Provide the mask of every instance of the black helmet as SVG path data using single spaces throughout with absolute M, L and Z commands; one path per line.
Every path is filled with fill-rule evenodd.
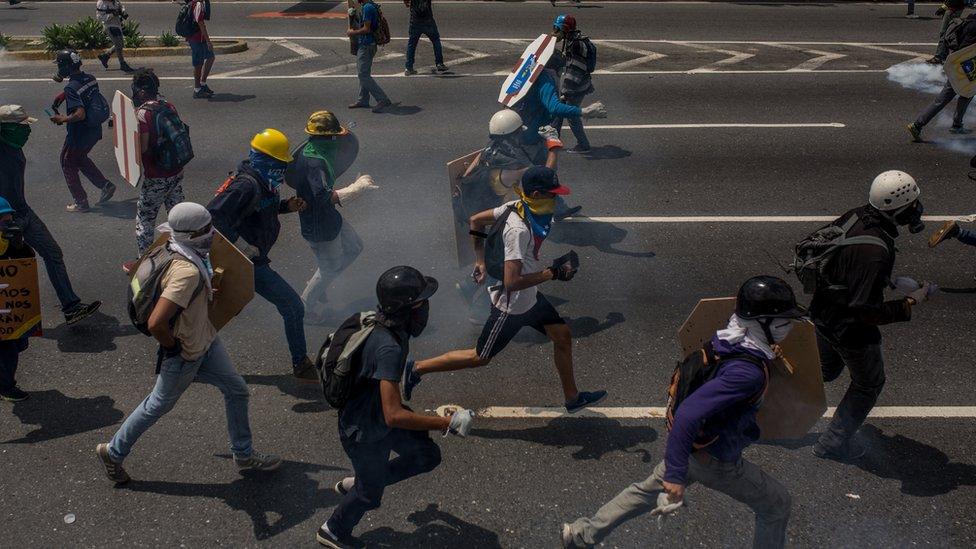
M 797 304 L 793 290 L 784 280 L 771 276 L 763 275 L 748 279 L 740 288 L 738 292 L 735 312 L 738 317 L 745 319 L 774 318 L 800 318 L 806 314 L 806 310 Z
M 81 58 L 77 51 L 73 49 L 65 49 L 57 52 L 54 63 L 58 66 L 59 72 L 65 74 L 80 67 L 82 63 Z
M 132 83 L 133 92 L 139 90 L 147 92 L 153 95 L 158 93 L 160 83 L 159 79 L 155 74 L 153 68 L 141 68 L 134 73 Z
M 385 314 L 393 314 L 431 297 L 438 288 L 438 283 L 434 278 L 424 276 L 415 268 L 408 266 L 397 266 L 388 270 L 381 275 L 377 283 L 376 290 L 380 311 Z

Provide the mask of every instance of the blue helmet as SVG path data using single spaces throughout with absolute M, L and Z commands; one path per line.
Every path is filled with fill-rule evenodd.
M 0 215 L 12 214 L 16 212 L 15 211 L 10 204 L 4 197 L 0 197 Z
M 576 30 L 576 21 L 573 15 L 560 14 L 555 19 L 553 23 L 553 28 L 557 31 L 572 32 Z

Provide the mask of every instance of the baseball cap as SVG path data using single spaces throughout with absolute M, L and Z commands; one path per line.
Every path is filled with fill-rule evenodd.
M 559 195 L 567 195 L 571 192 L 569 188 L 560 184 L 556 173 L 553 169 L 543 166 L 532 166 L 523 173 L 521 180 L 522 191 L 527 195 L 537 191 Z
M 36 119 L 28 116 L 21 105 L 2 105 L 0 108 L 0 123 L 8 123 L 31 124 L 37 121 Z

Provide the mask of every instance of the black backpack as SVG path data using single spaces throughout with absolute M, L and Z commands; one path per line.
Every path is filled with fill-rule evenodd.
M 194 19 L 193 10 L 193 1 L 185 3 L 180 9 L 176 20 L 175 29 L 176 34 L 184 38 L 188 38 L 199 32 L 199 25 Z M 209 17 L 205 17 L 207 20 Z
M 494 223 L 489 230 L 485 238 L 484 253 L 486 271 L 489 277 L 495 280 L 504 281 L 505 246 L 504 237 L 504 231 L 508 218 L 515 210 L 514 206 L 509 205 L 506 210 Z
M 99 127 L 109 119 L 111 115 L 111 109 L 107 101 L 100 91 L 96 80 L 93 77 L 92 80 L 79 87 L 77 92 L 83 103 L 85 111 L 85 118 L 83 122 L 87 127 Z
M 189 134 L 189 128 L 166 103 L 160 101 L 146 102 L 141 107 L 152 114 L 157 138 L 153 146 L 155 160 L 161 169 L 169 171 L 184 167 L 194 156 Z
M 374 312 L 366 311 L 354 315 L 345 320 L 338 329 L 327 337 L 317 354 L 315 364 L 325 399 L 333 408 L 343 409 L 359 379 L 362 368 L 361 349 L 376 326 Z
M 842 289 L 844 287 L 829 283 L 825 271 L 830 260 L 842 247 L 859 244 L 868 244 L 880 246 L 890 252 L 888 244 L 881 238 L 869 235 L 847 236 L 851 229 L 860 220 L 856 214 L 852 214 L 844 224 L 838 225 L 833 223 L 820 228 L 812 233 L 796 244 L 794 251 L 794 259 L 790 268 L 796 275 L 803 286 L 804 293 L 813 294 L 818 288 L 825 287 L 832 289 Z
M 141 332 L 146 335 L 151 335 L 148 328 L 149 318 L 162 292 L 161 280 L 168 269 L 173 260 L 183 256 L 169 249 L 169 245 L 165 244 L 150 251 L 133 272 L 127 291 L 127 298 L 129 318 L 133 325 Z M 206 285 L 204 275 L 200 273 L 199 283 L 191 297 L 191 301 L 196 298 Z M 175 324 L 178 314 L 172 319 L 171 324 Z
M 741 353 L 718 355 L 709 340 L 702 348 L 691 353 L 676 365 L 667 392 L 666 422 L 667 430 L 671 431 L 677 412 L 681 404 L 690 395 L 707 382 L 715 378 L 724 362 L 731 360 L 740 360 L 750 362 L 763 370 L 765 381 L 762 389 L 754 396 L 735 405 L 731 410 L 743 412 L 761 402 L 769 383 L 769 372 L 766 363 L 757 357 L 747 353 Z M 695 448 L 702 448 L 717 440 L 717 436 L 709 440 L 696 439 Z

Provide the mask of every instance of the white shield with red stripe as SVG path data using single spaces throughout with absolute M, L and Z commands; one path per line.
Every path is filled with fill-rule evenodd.
M 138 124 L 132 100 L 120 91 L 117 90 L 112 102 L 111 114 L 114 130 L 113 134 L 114 148 L 117 163 L 121 176 L 133 187 L 137 186 L 142 175 L 141 157 L 139 149 L 139 141 Z
M 502 85 L 498 101 L 503 105 L 510 108 L 527 95 L 529 91 L 555 50 L 556 38 L 548 34 L 543 34 L 531 43 L 525 50 L 510 74 Z

